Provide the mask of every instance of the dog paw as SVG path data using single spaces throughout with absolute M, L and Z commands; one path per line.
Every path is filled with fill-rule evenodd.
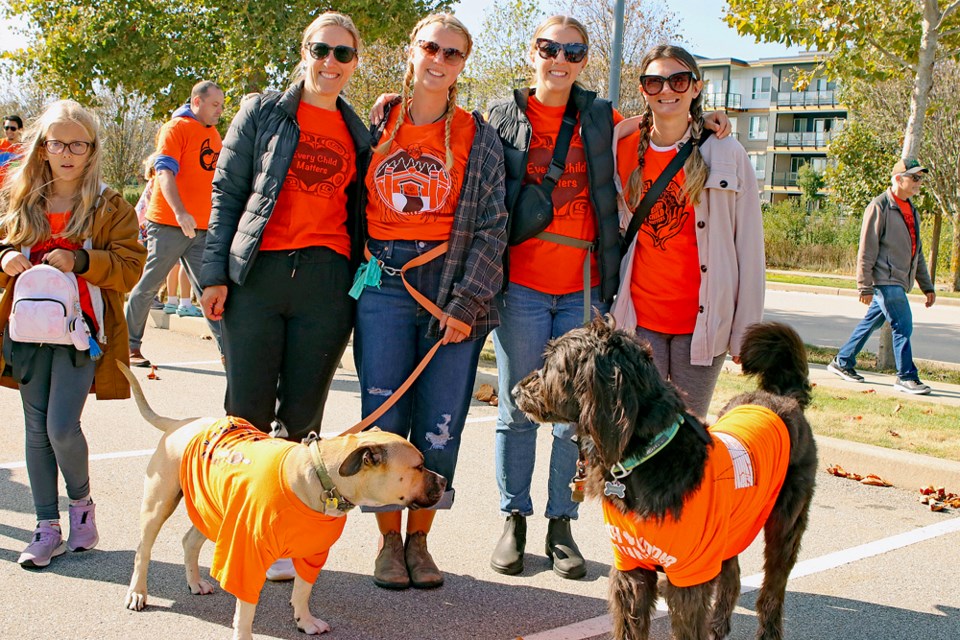
M 132 590 L 128 590 L 125 598 L 124 605 L 126 609 L 134 611 L 141 611 L 147 605 L 147 594 L 144 592 L 139 592 Z
M 297 620 L 297 626 L 300 631 L 309 635 L 317 635 L 331 631 L 330 625 L 326 622 L 320 619 L 309 616 L 305 616 Z
M 193 595 L 206 595 L 214 593 L 214 588 L 212 584 L 204 580 L 201 580 L 197 582 L 188 584 L 190 591 Z

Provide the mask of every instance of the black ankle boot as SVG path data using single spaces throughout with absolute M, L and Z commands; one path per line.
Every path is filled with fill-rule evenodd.
M 520 573 L 523 569 L 523 560 L 526 538 L 526 518 L 515 510 L 506 520 L 503 532 L 491 557 L 490 566 L 498 573 L 509 575 Z
M 572 536 L 569 517 L 549 518 L 548 531 L 546 541 L 546 554 L 553 564 L 553 572 L 566 579 L 580 579 L 586 574 L 585 562 Z

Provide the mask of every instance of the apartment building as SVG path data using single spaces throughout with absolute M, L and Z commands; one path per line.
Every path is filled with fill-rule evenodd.
M 757 173 L 758 187 L 763 201 L 775 202 L 791 197 L 800 197 L 801 191 L 797 184 L 797 172 L 805 163 L 821 173 L 826 169 L 828 144 L 845 123 L 847 112 L 837 99 L 834 82 L 816 76 L 802 91 L 795 88 L 798 72 L 808 72 L 816 67 L 817 54 L 811 53 L 793 56 L 746 61 L 733 58 L 717 59 L 698 58 L 704 77 L 704 110 L 725 110 L 730 118 L 734 133 L 745 148 Z

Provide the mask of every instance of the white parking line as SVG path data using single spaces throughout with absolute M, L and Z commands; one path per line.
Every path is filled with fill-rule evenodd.
M 791 573 L 790 578 L 794 579 L 827 571 L 860 560 L 872 557 L 938 537 L 960 531 L 960 518 L 954 518 L 928 526 L 815 558 L 799 562 Z M 550 630 L 524 636 L 520 640 L 581 640 L 608 633 L 613 629 L 609 615 L 605 615 Z M 741 593 L 748 593 L 759 589 L 763 579 L 762 572 L 741 579 Z M 660 599 L 653 620 L 665 616 L 667 612 L 665 602 Z

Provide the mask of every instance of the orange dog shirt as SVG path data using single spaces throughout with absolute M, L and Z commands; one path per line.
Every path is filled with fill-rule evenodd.
M 293 493 L 282 472 L 282 461 L 298 444 L 268 436 L 242 419 L 228 417 L 217 421 L 192 439 L 185 450 L 180 469 L 180 480 L 190 521 L 208 538 L 216 543 L 210 572 L 224 590 L 245 602 L 256 603 L 266 578 L 266 571 L 275 560 L 282 557 L 292 558 L 296 573 L 312 585 L 326 561 L 329 549 L 341 535 L 346 518 L 328 516 L 310 509 Z
M 641 519 L 632 514 L 624 514 L 608 500 L 603 500 L 604 519 L 612 542 L 616 569 L 626 571 L 639 568 L 651 570 L 662 568 L 673 585 L 684 587 L 705 583 L 718 575 L 723 561 L 739 554 L 749 546 L 763 527 L 775 503 L 785 477 L 790 455 L 789 434 L 781 418 L 771 410 L 757 405 L 742 405 L 731 410 L 708 430 L 714 443 L 710 450 L 701 485 L 685 500 L 680 521 L 667 514 L 660 523 L 652 519 Z

